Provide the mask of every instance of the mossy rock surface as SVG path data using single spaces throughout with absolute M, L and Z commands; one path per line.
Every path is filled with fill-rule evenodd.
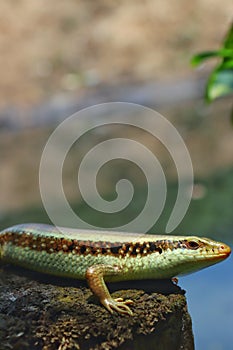
M 123 316 L 116 313 L 111 314 L 101 306 L 89 290 L 84 282 L 67 280 L 33 273 L 22 270 L 16 270 L 5 266 L 0 273 L 0 350 L 33 350 L 104 349 L 108 350 L 112 349 L 131 350 L 138 349 L 179 350 L 183 349 L 188 350 L 194 350 L 191 320 L 187 310 L 186 299 L 182 290 L 177 286 L 168 281 L 137 281 L 111 284 L 110 287 L 113 297 L 122 297 L 126 299 L 131 299 L 135 302 L 132 306 L 133 316 Z

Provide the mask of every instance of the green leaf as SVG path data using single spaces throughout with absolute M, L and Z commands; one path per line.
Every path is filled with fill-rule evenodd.
M 233 69 L 224 69 L 223 70 L 222 65 L 213 71 L 209 78 L 209 80 L 207 84 L 206 93 L 206 98 L 208 102 L 210 102 L 219 97 L 228 95 L 229 94 L 233 93 Z
M 200 65 L 204 61 L 210 58 L 217 57 L 223 58 L 226 59 L 230 58 L 233 62 L 233 49 L 220 49 L 222 50 L 214 51 L 209 51 L 200 53 L 193 56 L 191 60 L 191 64 L 194 66 Z
M 197 54 L 192 57 L 191 62 L 192 66 L 197 66 L 206 60 L 210 58 L 216 57 L 220 59 L 220 64 L 214 69 L 210 75 L 206 86 L 205 95 L 205 101 L 210 102 L 219 97 L 225 96 L 233 93 L 233 23 L 232 23 L 224 41 L 222 46 L 219 50 L 215 51 L 208 51 Z M 233 124 L 233 107 L 230 115 L 232 126 Z
M 219 58 L 220 62 L 218 66 L 213 70 L 209 77 L 208 82 L 206 87 L 205 98 L 208 102 L 210 102 L 219 97 L 227 95 L 233 93 L 233 24 L 232 24 L 227 34 L 222 46 L 219 50 L 213 51 L 208 51 L 200 53 L 192 57 L 191 63 L 194 67 L 200 64 L 204 61 L 210 58 Z
M 204 52 L 194 55 L 191 60 L 191 64 L 194 66 L 198 66 L 199 65 L 204 61 L 207 59 L 214 57 L 217 57 L 218 55 L 217 51 L 206 51 L 208 52 Z

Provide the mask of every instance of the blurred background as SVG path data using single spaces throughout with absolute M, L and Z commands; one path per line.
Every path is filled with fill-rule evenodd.
M 192 201 L 186 216 L 175 232 L 181 234 L 194 234 L 208 236 L 233 244 L 233 129 L 230 119 L 232 96 L 217 100 L 209 105 L 205 103 L 203 96 L 208 75 L 217 61 L 209 62 L 194 70 L 190 64 L 191 56 L 201 51 L 219 49 L 232 21 L 232 1 L 205 0 L 192 2 L 181 0 L 175 2 L 146 0 L 109 1 L 58 1 L 0 0 L 0 187 L 0 228 L 23 222 L 49 222 L 40 198 L 38 175 L 41 154 L 52 131 L 71 114 L 85 107 L 104 102 L 121 101 L 138 103 L 155 109 L 171 121 L 183 138 L 189 150 L 193 163 L 195 183 Z M 194 327 L 197 349 L 227 350 L 233 341 L 229 326 L 233 324 L 233 310 L 230 301 L 233 290 L 232 258 L 218 269 L 211 279 L 207 272 L 196 276 L 197 287 L 190 298 L 190 308 L 194 321 Z M 135 184 L 135 201 L 125 212 L 117 216 L 96 213 L 86 206 L 76 188 L 76 170 L 74 160 L 81 159 L 84 154 L 100 141 L 114 137 L 114 133 L 108 134 L 108 130 L 95 130 L 86 138 L 72 148 L 67 158 L 63 178 L 66 194 L 74 209 L 85 219 L 91 218 L 92 222 L 106 227 L 135 216 L 143 205 L 146 193 L 140 172 L 135 174 L 134 167 L 118 161 L 117 168 L 109 167 L 99 184 L 102 195 L 109 200 L 115 196 L 115 184 L 118 178 L 129 177 Z M 168 196 L 165 209 L 161 217 L 150 232 L 163 232 L 177 193 L 177 180 L 174 166 L 169 156 L 157 141 L 134 130 L 117 130 L 117 135 L 135 137 L 153 149 L 165 171 L 168 183 Z M 207 294 L 204 301 L 202 286 L 208 280 L 207 286 L 213 284 L 216 295 L 212 302 Z M 193 280 L 192 276 L 189 284 L 183 286 L 192 291 Z M 213 308 L 220 298 L 219 309 Z M 219 280 L 218 289 L 215 282 Z M 213 329 L 216 335 L 213 340 Z

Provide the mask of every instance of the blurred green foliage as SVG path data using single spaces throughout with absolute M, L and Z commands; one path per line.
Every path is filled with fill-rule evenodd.
M 216 51 L 209 51 L 200 53 L 193 56 L 191 62 L 193 66 L 197 66 L 201 64 L 206 60 L 210 58 L 219 58 L 220 62 L 213 70 L 209 76 L 208 81 L 206 86 L 205 97 L 206 101 L 211 102 L 215 99 L 233 93 L 233 23 L 232 23 L 220 49 Z M 233 112 L 232 114 L 232 123 L 233 121 Z

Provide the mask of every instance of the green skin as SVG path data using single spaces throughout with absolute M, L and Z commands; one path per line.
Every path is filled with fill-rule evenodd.
M 66 228 L 57 228 L 49 225 L 33 224 L 25 224 L 8 228 L 0 233 L 0 257 L 3 261 L 37 271 L 54 275 L 87 280 L 92 291 L 99 298 L 101 303 L 111 312 L 114 310 L 122 314 L 133 314 L 128 305 L 132 303 L 132 300 L 112 299 L 104 281 L 115 281 L 145 279 L 163 279 L 194 272 L 224 260 L 231 252 L 230 248 L 223 243 L 214 241 L 207 238 L 164 235 L 144 235 L 120 232 L 93 231 L 77 230 Z M 85 244 L 85 253 L 80 250 L 78 254 L 66 247 L 75 240 L 76 245 Z M 48 244 L 52 247 L 55 240 L 63 240 L 61 244 L 48 252 Z M 142 250 L 137 252 L 135 244 L 143 246 Z M 92 246 L 98 247 L 94 254 L 91 250 Z M 121 250 L 110 250 L 115 245 Z M 109 250 L 106 254 L 106 244 L 108 245 Z M 27 243 L 30 236 L 31 246 Z M 13 234 L 17 241 L 11 239 Z M 37 247 L 33 246 L 35 240 Z

